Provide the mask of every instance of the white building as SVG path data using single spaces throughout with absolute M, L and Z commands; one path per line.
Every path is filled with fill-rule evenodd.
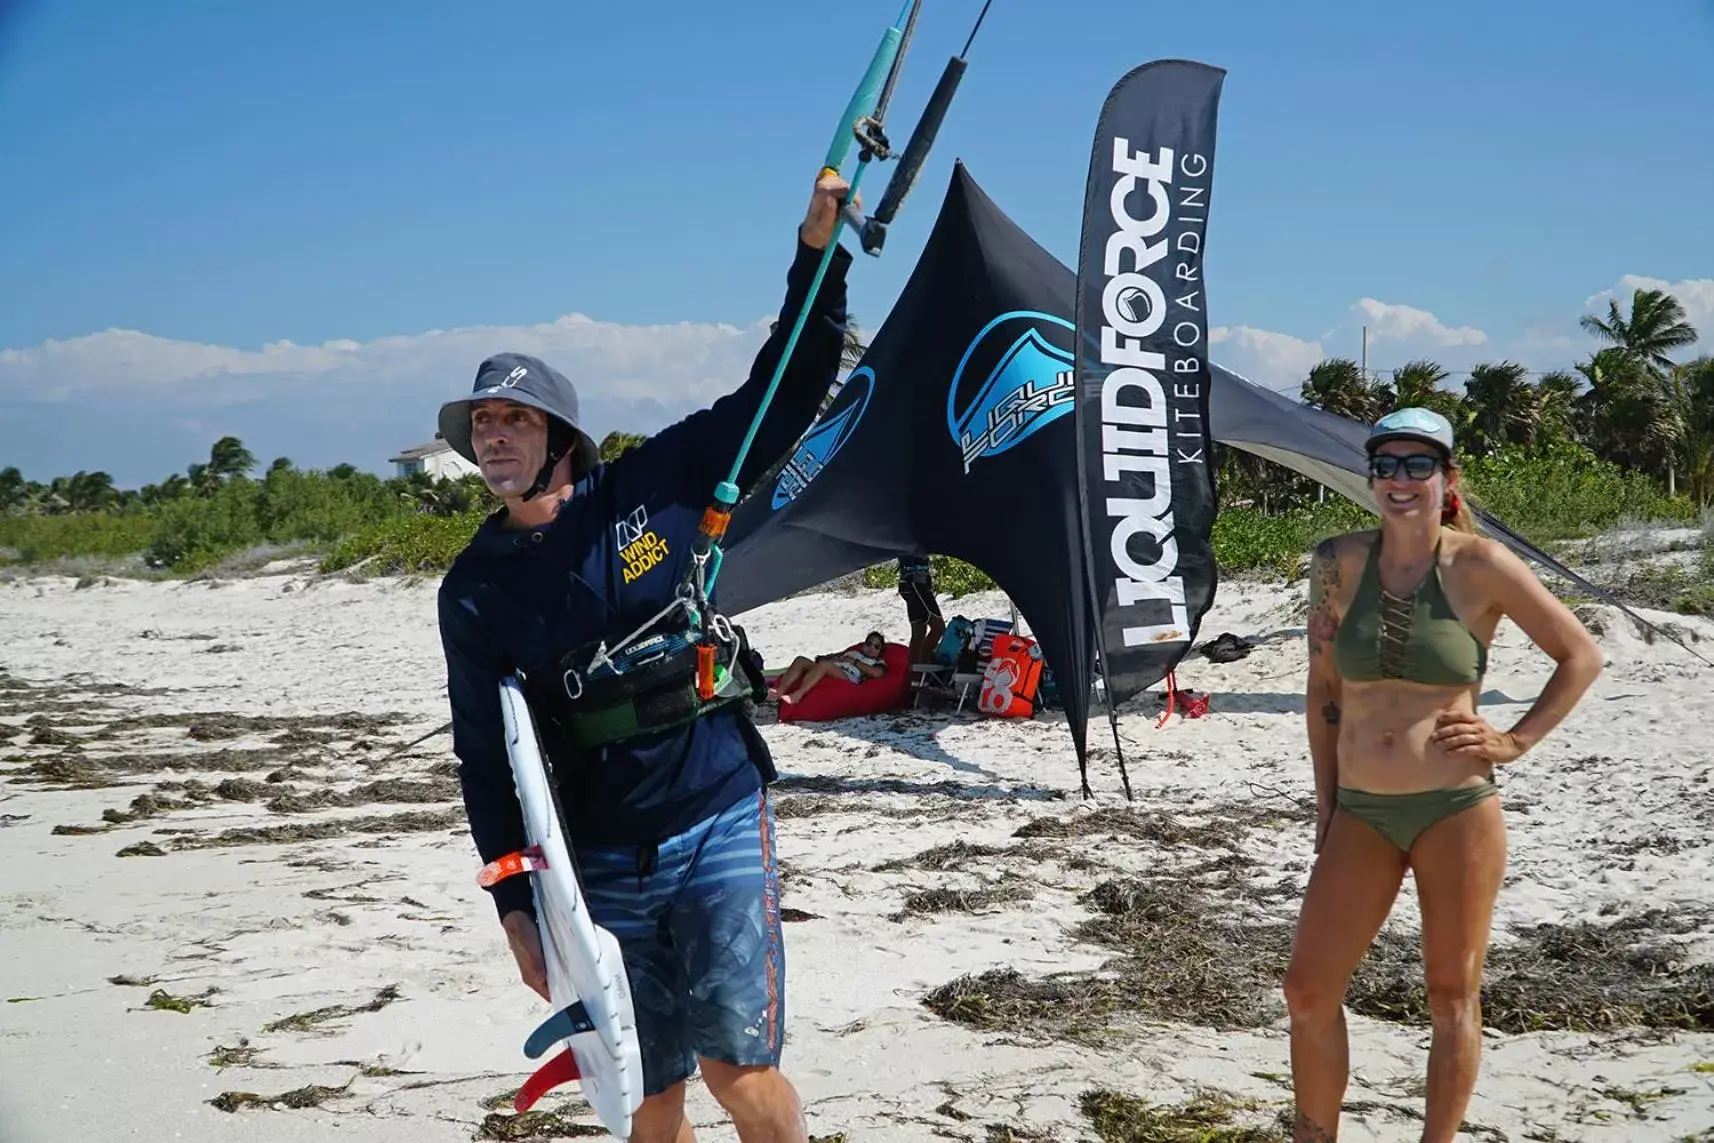
M 456 479 L 461 476 L 479 473 L 479 469 L 459 455 L 437 434 L 435 440 L 407 448 L 388 460 L 395 465 L 395 476 L 405 478 L 420 472 L 432 479 Z

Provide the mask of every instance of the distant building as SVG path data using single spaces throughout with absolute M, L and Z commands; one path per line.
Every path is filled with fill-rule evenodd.
M 456 479 L 461 476 L 479 473 L 479 469 L 458 454 L 438 434 L 433 441 L 407 448 L 388 460 L 395 465 L 395 475 L 403 479 L 417 473 L 424 473 L 431 479 Z

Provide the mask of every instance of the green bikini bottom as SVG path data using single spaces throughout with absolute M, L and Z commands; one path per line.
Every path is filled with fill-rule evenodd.
M 1476 785 L 1406 794 L 1377 794 L 1340 787 L 1337 791 L 1337 804 L 1353 816 L 1365 822 L 1400 850 L 1408 853 L 1421 833 L 1436 822 L 1478 804 L 1499 792 L 1497 787 L 1490 779 Z

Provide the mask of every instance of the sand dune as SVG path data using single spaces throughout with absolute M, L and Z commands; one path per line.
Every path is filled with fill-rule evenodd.
M 29 578 L 0 585 L 0 859 L 0 1139 L 25 1143 L 64 1139 L 451 1140 L 567 1137 L 596 1122 L 573 1089 L 549 1097 L 539 1118 L 517 1123 L 504 1098 L 531 1070 L 520 1046 L 545 1007 L 519 984 L 476 872 L 445 736 L 399 750 L 447 718 L 432 582 L 348 582 L 285 565 L 249 579 L 176 583 Z M 997 722 L 937 706 L 830 725 L 779 725 L 762 716 L 785 777 L 777 789 L 789 969 L 787 1061 L 817 1137 L 858 1141 L 1086 1139 L 1155 1108 L 1272 1137 L 1290 1091 L 1278 978 L 1311 854 L 1310 776 L 1302 729 L 1302 588 L 1227 582 L 1201 631 L 1260 640 L 1239 662 L 1183 661 L 1179 686 L 1213 694 L 1208 716 L 1157 727 L 1159 694 L 1130 703 L 1120 722 L 1135 802 L 1124 802 L 1104 718 L 1091 723 L 1093 801 L 1084 802 L 1063 717 Z M 1714 686 L 1714 671 L 1605 607 L 1587 612 L 1611 663 L 1573 719 L 1502 779 L 1512 856 L 1491 956 L 1484 1073 L 1468 1118 L 1472 1139 L 1567 1141 L 1714 1139 Z M 1352 989 L 1353 1069 L 1343 1140 L 1415 1140 L 1425 1054 L 1414 892 L 1408 879 L 1390 927 Z M 742 618 L 770 662 L 845 645 L 873 626 L 902 637 L 904 608 L 890 591 L 789 598 Z M 1495 645 L 1484 706 L 1499 723 L 1521 714 L 1551 669 L 1509 625 Z M 734 1139 L 705 1091 L 693 1086 L 692 1109 L 703 1139 Z M 1712 657 L 1714 624 L 1653 614 Z M 942 600 L 949 614 L 1006 615 L 1001 597 Z

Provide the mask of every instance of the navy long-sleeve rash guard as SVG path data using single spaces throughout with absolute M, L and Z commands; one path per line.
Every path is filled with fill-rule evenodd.
M 703 511 L 728 472 L 764 394 L 823 252 L 798 242 L 779 323 L 757 356 L 744 385 L 585 476 L 548 525 L 528 530 L 502 528 L 504 508 L 487 519 L 446 574 L 437 597 L 456 755 L 471 834 L 483 863 L 523 848 L 525 835 L 504 741 L 497 684 L 517 668 L 528 674 L 549 668 L 565 651 L 599 637 L 621 636 L 667 606 L 684 575 Z M 740 709 L 729 705 L 687 726 L 603 747 L 561 779 L 560 793 L 569 840 L 583 844 L 648 845 L 671 835 L 755 792 L 770 761 L 764 740 Z M 747 490 L 807 429 L 838 372 L 846 323 L 846 274 L 852 255 L 838 247 L 740 475 L 739 488 Z M 491 888 L 498 912 L 533 911 L 528 878 L 512 877 Z

